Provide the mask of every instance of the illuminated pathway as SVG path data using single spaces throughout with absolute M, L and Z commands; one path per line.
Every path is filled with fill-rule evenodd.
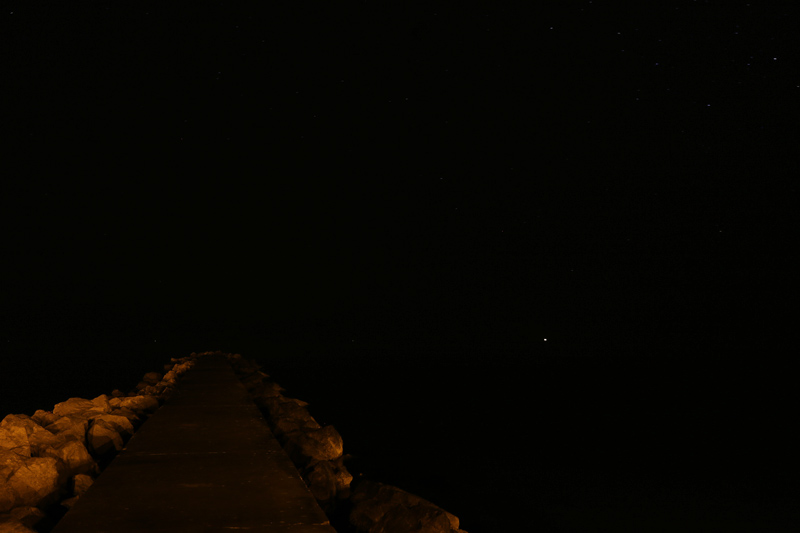
M 202 532 L 206 533 L 241 530 L 254 532 L 297 533 L 335 533 L 292 463 L 270 431 L 259 410 L 246 396 L 246 391 L 223 355 L 207 355 L 198 359 L 195 367 L 184 375 L 174 395 L 134 434 L 125 447 L 56 526 L 53 533 Z

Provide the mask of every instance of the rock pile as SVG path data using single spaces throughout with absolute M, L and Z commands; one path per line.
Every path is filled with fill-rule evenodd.
M 71 398 L 55 405 L 52 411 L 37 410 L 32 416 L 21 414 L 8 414 L 0 423 L 0 533 L 36 533 L 34 528 L 49 529 L 64 514 L 87 489 L 133 434 L 145 421 L 171 394 L 181 375 L 193 366 L 196 358 L 204 354 L 193 354 L 189 357 L 174 359 L 164 367 L 165 374 L 150 371 L 128 395 L 116 389 L 109 395 L 104 394 L 93 399 Z
M 283 395 L 284 389 L 270 378 L 255 361 L 246 359 L 239 354 L 225 354 L 235 372 L 248 391 L 250 396 L 265 416 L 272 431 L 294 463 L 312 493 L 333 524 L 342 530 L 354 528 L 361 533 L 467 533 L 459 528 L 459 518 L 427 501 L 393 486 L 362 479 L 354 484 L 353 477 L 345 467 L 342 438 L 333 426 L 321 427 L 308 412 L 306 402 Z

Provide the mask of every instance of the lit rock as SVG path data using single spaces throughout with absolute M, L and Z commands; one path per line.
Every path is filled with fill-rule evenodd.
M 22 507 L 17 507 L 11 510 L 9 514 L 11 518 L 19 522 L 23 525 L 30 528 L 34 528 L 45 516 L 44 512 L 40 508 L 29 506 L 24 506 Z
M 120 407 L 123 408 L 129 409 L 140 415 L 155 412 L 159 406 L 158 400 L 151 396 L 131 396 L 133 397 L 128 397 L 121 400 Z
M 52 457 L 62 461 L 66 469 L 68 476 L 73 476 L 79 474 L 97 474 L 99 471 L 97 464 L 92 457 L 83 442 L 77 440 L 69 439 L 63 441 L 58 445 L 45 448 L 40 452 L 39 456 L 44 457 Z
M 51 412 L 52 411 L 37 410 L 31 418 L 37 423 L 43 427 L 45 427 L 54 422 L 60 417 Z
M 304 432 L 308 430 L 319 429 L 320 425 L 309 415 L 306 417 L 301 419 L 295 418 L 281 418 L 274 422 L 272 429 L 277 436 L 283 436 L 298 431 Z
M 21 522 L 12 518 L 9 518 L 0 522 L 0 533 L 37 533 L 35 529 L 30 528 Z
M 103 395 L 93 400 L 89 400 L 80 398 L 71 398 L 67 401 L 56 404 L 53 410 L 54 414 L 60 416 L 80 416 L 86 418 L 90 418 L 98 414 L 108 413 L 111 411 L 111 407 L 106 396 Z
M 351 498 L 353 506 L 349 519 L 351 524 L 361 531 L 367 531 L 371 533 L 408 532 L 453 533 L 462 532 L 459 528 L 459 519 L 428 501 L 393 486 L 364 480 L 356 488 Z
M 332 460 L 342 457 L 343 449 L 343 442 L 341 437 L 332 425 L 323 428 L 292 434 L 286 443 L 284 448 L 292 460 L 298 465 L 305 466 L 312 462 Z
M 134 428 L 131 422 L 126 417 L 118 415 L 109 414 L 105 415 L 101 415 L 94 418 L 92 423 L 95 424 L 102 421 L 118 433 L 125 439 L 133 435 L 134 431 Z
M 74 496 L 82 496 L 89 488 L 94 482 L 92 477 L 88 475 L 83 475 L 79 474 L 74 476 L 72 480 L 72 492 Z
M 110 453 L 120 451 L 124 445 L 122 437 L 112 424 L 100 419 L 96 419 L 91 425 L 87 434 L 87 447 L 91 453 L 98 457 L 105 456 Z
M 66 471 L 62 462 L 58 459 L 50 457 L 22 458 L 22 464 L 13 465 L 7 469 L 0 463 L 0 487 L 6 487 L 15 497 L 15 501 L 12 507 L 27 506 L 44 507 L 58 501 L 61 492 L 66 483 Z
M 306 484 L 322 508 L 327 512 L 333 510 L 335 502 L 347 499 L 350 495 L 350 487 L 353 477 L 345 467 L 342 458 L 332 461 L 322 461 L 313 465 L 304 473 L 303 478 Z
M 5 427 L 0 427 L 0 451 L 7 451 L 23 457 L 31 457 L 31 448 L 27 433 L 25 428 L 17 426 L 9 426 Z
M 26 432 L 28 441 L 30 448 L 30 456 L 39 456 L 42 449 L 51 446 L 56 445 L 62 441 L 52 433 L 41 426 L 30 417 L 26 415 L 20 415 L 8 414 L 0 423 L 0 429 L 14 427 L 22 428 Z
M 138 427 L 141 422 L 141 418 L 133 411 L 129 409 L 119 407 L 121 408 L 114 409 L 110 414 L 124 417 L 133 425 L 134 429 Z
M 148 372 L 143 376 L 142 381 L 149 385 L 155 385 L 160 382 L 162 378 L 162 374 L 157 372 Z
M 60 418 L 45 428 L 45 429 L 59 436 L 73 439 L 85 444 L 86 440 L 86 435 L 90 422 L 86 419 L 76 415 L 68 415 Z

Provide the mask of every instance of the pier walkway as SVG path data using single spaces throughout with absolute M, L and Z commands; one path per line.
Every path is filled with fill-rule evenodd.
M 228 532 L 237 530 L 271 533 L 335 533 L 296 469 L 271 432 L 255 404 L 247 398 L 246 391 L 223 355 L 205 355 L 183 376 L 172 397 L 145 422 L 90 488 L 58 523 L 52 533 L 202 532 L 207 533 Z

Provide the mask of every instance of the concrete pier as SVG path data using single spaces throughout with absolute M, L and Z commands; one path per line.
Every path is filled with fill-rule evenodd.
M 146 421 L 90 488 L 56 526 L 52 533 L 204 532 L 212 533 L 236 530 L 271 533 L 335 533 L 296 469 L 271 432 L 255 404 L 247 398 L 246 391 L 223 355 L 204 355 L 183 377 L 172 397 Z

